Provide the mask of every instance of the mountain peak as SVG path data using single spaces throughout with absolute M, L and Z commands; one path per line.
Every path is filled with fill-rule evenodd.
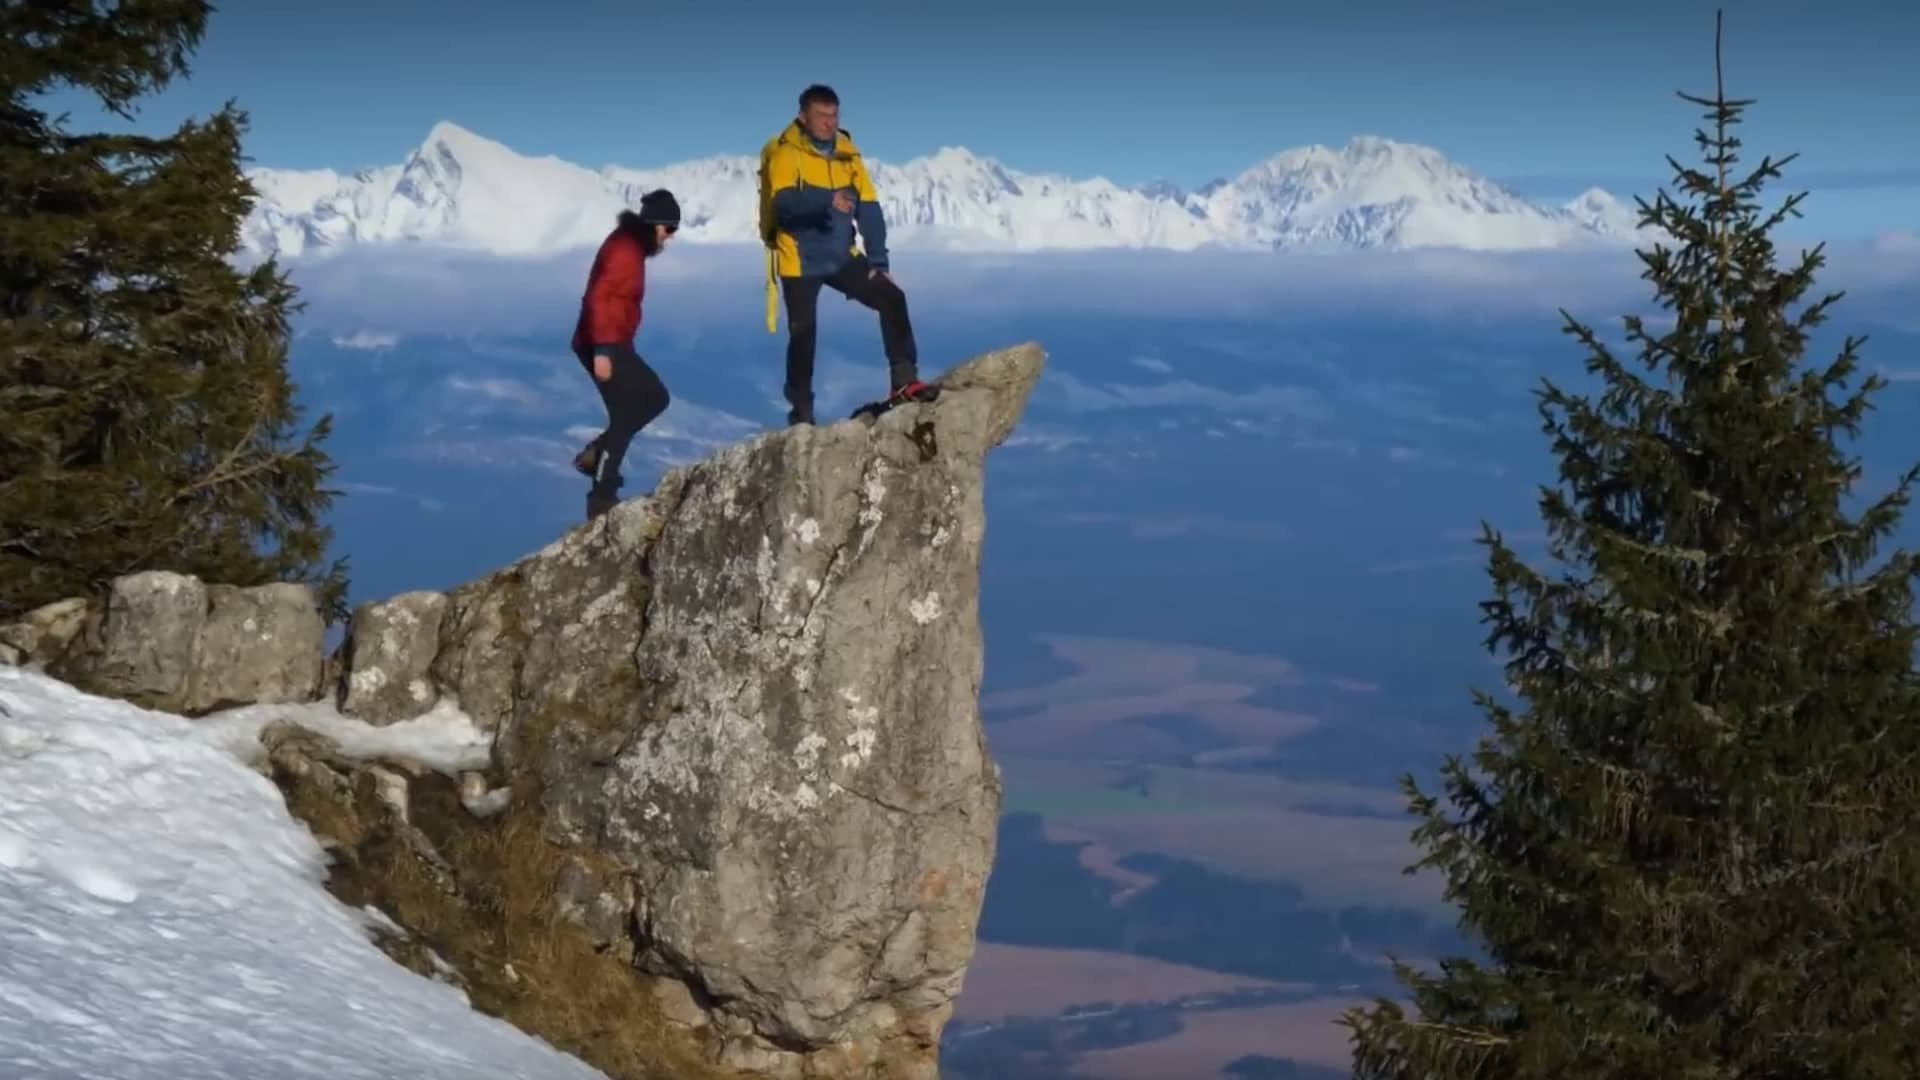
M 1385 136 L 1369 133 L 1362 133 L 1351 136 L 1344 149 L 1349 154 L 1398 153 L 1402 152 L 1426 154 L 1437 153 L 1432 147 L 1421 144 L 1398 140 Z
M 462 149 L 479 149 L 512 152 L 508 147 L 494 140 L 486 138 L 459 124 L 449 120 L 441 120 L 433 125 L 420 145 L 422 149 L 437 146 L 444 146 L 457 152 Z
M 545 168 L 558 164 L 570 169 L 578 168 L 549 155 L 536 157 L 524 154 L 501 142 L 479 134 L 453 121 L 441 120 L 432 127 L 413 155 L 413 159 L 439 163 L 463 171 L 477 169 L 492 173 L 506 173 L 530 167 Z
M 918 160 L 937 170 L 964 175 L 977 175 L 983 173 L 998 173 L 1004 171 L 1004 167 L 995 159 L 979 154 L 964 146 L 943 145 L 932 154 Z
M 1307 144 L 1283 150 L 1246 170 L 1242 175 L 1317 172 L 1330 175 L 1349 175 L 1380 172 L 1405 165 L 1434 172 L 1450 172 L 1472 176 L 1470 171 L 1447 158 L 1441 151 L 1428 145 L 1398 140 L 1374 134 L 1359 134 L 1337 147 L 1319 143 Z
M 1638 235 L 1641 230 L 1638 207 L 1629 200 L 1623 200 L 1603 188 L 1593 185 L 1562 206 L 1562 212 L 1585 229 L 1600 237 L 1624 238 Z
M 1175 182 L 1166 178 L 1157 178 L 1137 186 L 1136 190 L 1149 198 L 1169 200 L 1175 202 L 1184 202 L 1187 197 L 1187 191 Z M 1204 195 L 1208 189 L 1203 187 L 1199 192 Z
M 925 243 L 985 250 L 1129 248 L 1354 249 L 1444 246 L 1474 249 L 1552 248 L 1598 236 L 1620 237 L 1620 210 L 1583 194 L 1580 208 L 1537 206 L 1425 145 L 1369 133 L 1356 134 L 1338 148 L 1316 144 L 1285 150 L 1233 176 L 1188 190 L 1164 181 L 1126 188 L 1103 179 L 1022 172 L 964 146 L 944 144 L 932 154 L 896 164 L 867 158 L 893 236 L 903 250 Z M 681 202 L 686 241 L 752 244 L 756 239 L 755 166 L 751 154 L 727 155 L 646 168 L 606 165 L 590 169 L 550 155 L 528 156 L 451 120 L 440 120 L 405 162 L 352 175 L 252 170 L 265 179 L 243 239 L 250 251 L 288 256 L 368 242 L 425 241 L 503 254 L 548 253 L 596 244 L 619 211 L 655 186 L 672 189 Z

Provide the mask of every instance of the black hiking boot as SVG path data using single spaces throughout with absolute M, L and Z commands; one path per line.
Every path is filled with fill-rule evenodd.
M 590 491 L 587 496 L 586 504 L 587 520 L 591 521 L 609 511 L 619 502 L 617 494 L 594 492 Z
M 584 476 L 592 478 L 597 471 L 601 449 L 600 439 L 597 437 L 580 450 L 573 460 L 574 468 Z
M 811 387 L 799 387 L 787 383 L 783 388 L 783 396 L 790 406 L 787 416 L 787 425 L 815 424 L 814 402 Z

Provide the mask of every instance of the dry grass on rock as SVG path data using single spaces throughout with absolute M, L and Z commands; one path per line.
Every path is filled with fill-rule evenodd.
M 382 949 L 419 974 L 453 980 L 467 992 L 474 1007 L 511 1023 L 621 1080 L 717 1080 L 740 1075 L 707 1063 L 699 1033 L 666 1019 L 654 994 L 655 979 L 629 966 L 630 949 L 596 947 L 584 929 L 557 916 L 556 883 L 565 865 L 585 859 L 598 874 L 618 876 L 618 869 L 549 840 L 535 785 L 522 783 L 505 811 L 487 820 L 475 819 L 462 805 L 454 782 L 433 772 L 408 778 L 406 819 L 402 820 L 380 796 L 379 766 L 339 772 L 304 752 L 274 754 L 274 774 L 292 810 L 335 855 L 328 886 L 345 904 L 376 907 L 407 931 L 406 938 L 382 934 Z

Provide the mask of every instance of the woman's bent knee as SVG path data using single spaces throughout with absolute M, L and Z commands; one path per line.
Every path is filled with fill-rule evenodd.
M 671 395 L 663 383 L 656 382 L 655 387 L 643 398 L 642 414 L 644 418 L 642 424 L 649 423 L 667 410 L 671 402 Z

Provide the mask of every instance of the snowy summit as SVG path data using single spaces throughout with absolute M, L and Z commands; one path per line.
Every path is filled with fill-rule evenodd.
M 1339 149 L 1315 145 L 1290 150 L 1190 193 L 1165 183 L 1126 188 L 1103 179 L 1024 173 L 955 146 L 899 164 L 867 159 L 889 219 L 889 236 L 898 246 L 1000 252 L 1104 248 L 1290 250 L 1393 250 L 1428 247 L 1498 250 L 1544 249 L 1624 242 L 1634 237 L 1634 209 L 1597 187 L 1562 207 L 1537 205 L 1424 146 L 1361 135 Z M 610 166 L 594 170 L 549 156 L 531 158 L 450 122 L 441 122 L 403 162 L 343 175 L 330 170 L 298 171 L 262 168 L 250 172 L 260 196 L 243 229 L 243 247 L 252 253 L 298 256 L 363 244 L 428 243 L 504 255 L 544 254 L 597 244 L 616 213 L 656 186 L 672 188 L 684 209 L 683 237 L 694 242 L 756 244 L 756 159 L 750 155 L 717 156 L 647 169 Z

